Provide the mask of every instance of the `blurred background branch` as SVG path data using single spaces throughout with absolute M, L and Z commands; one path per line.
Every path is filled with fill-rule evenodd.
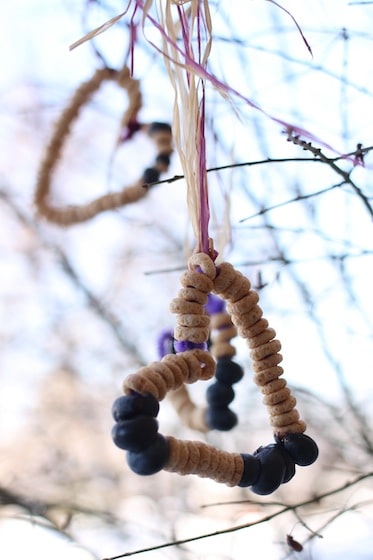
M 161 329 L 174 327 L 168 304 L 176 294 L 193 240 L 186 204 L 186 189 L 176 153 L 169 167 L 138 204 L 99 215 L 89 222 L 61 229 L 36 217 L 33 200 L 38 168 L 56 120 L 76 88 L 104 63 L 118 69 L 128 60 L 134 38 L 134 77 L 139 80 L 144 103 L 138 118 L 143 123 L 172 121 L 173 94 L 162 61 L 136 27 L 136 35 L 127 16 L 104 33 L 69 53 L 68 45 L 124 10 L 118 0 L 81 2 L 36 0 L 7 4 L 4 17 L 0 116 L 1 168 L 0 213 L 0 342 L 0 423 L 0 530 L 10 518 L 44 523 L 94 553 L 95 558 L 112 557 L 126 551 L 151 550 L 151 558 L 238 560 L 257 550 L 265 558 L 280 559 L 294 555 L 312 560 L 366 559 L 372 550 L 372 407 L 373 385 L 371 371 L 373 333 L 372 268 L 372 75 L 373 12 L 362 3 L 318 0 L 310 7 L 284 0 L 283 5 L 294 14 L 313 50 L 313 59 L 300 46 L 299 34 L 288 17 L 269 2 L 211 2 L 215 37 L 208 70 L 280 119 L 308 130 L 334 151 L 300 136 L 287 143 L 283 127 L 236 99 L 231 104 L 207 86 L 206 124 L 212 233 L 218 253 L 248 276 L 260 294 L 262 307 L 282 342 L 286 377 L 297 397 L 298 405 L 320 447 L 320 459 L 269 498 L 252 499 L 250 490 L 222 488 L 210 482 L 163 473 L 142 479 L 129 471 L 123 455 L 111 444 L 111 403 L 120 394 L 123 377 L 157 358 L 156 339 Z M 155 161 L 154 145 L 141 130 L 129 142 L 116 145 L 118 127 L 127 97 L 109 83 L 90 100 L 73 128 L 53 177 L 51 199 L 57 205 L 80 204 L 133 183 Z M 258 393 L 253 385 L 246 348 L 237 340 L 237 359 L 246 370 L 233 404 L 241 422 L 231 434 L 208 433 L 206 442 L 231 451 L 252 452 L 267 439 L 269 431 Z M 161 430 L 183 438 L 196 438 L 180 424 L 168 402 L 161 403 Z M 205 401 L 205 385 L 193 387 L 196 400 Z M 304 548 L 298 554 L 287 541 L 288 534 Z M 157 42 L 153 29 L 146 27 L 147 36 Z M 44 560 L 42 546 L 31 551 Z

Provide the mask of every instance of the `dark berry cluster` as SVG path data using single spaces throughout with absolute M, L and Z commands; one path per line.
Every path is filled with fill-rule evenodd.
M 318 456 L 318 448 L 313 439 L 306 435 L 301 433 L 287 434 L 284 438 L 275 437 L 276 443 L 260 447 L 255 451 L 253 455 L 247 454 L 242 454 L 244 465 L 244 471 L 238 486 L 243 487 L 251 486 L 251 490 L 256 494 L 265 495 L 272 493 L 282 484 L 291 480 L 295 473 L 295 465 L 306 466 L 315 462 Z
M 172 145 L 172 130 L 170 124 L 159 122 L 154 122 L 149 125 L 148 133 L 154 140 L 158 150 L 158 153 L 155 159 L 155 164 L 144 171 L 142 179 L 144 183 L 150 185 L 159 181 L 161 173 L 165 173 L 167 171 L 170 164 L 170 157 L 173 150 Z
M 114 442 L 118 447 L 127 451 L 127 461 L 130 467 L 137 475 L 151 475 L 163 469 L 168 459 L 168 446 L 166 438 L 158 433 L 158 422 L 156 418 L 159 411 L 159 403 L 152 394 L 143 395 L 133 392 L 128 395 L 119 397 L 112 405 L 112 414 L 116 423 L 112 430 L 112 437 Z
M 223 431 L 227 431 L 233 428 L 238 423 L 237 415 L 227 406 L 233 401 L 235 394 L 232 385 L 236 383 L 242 379 L 244 373 L 241 366 L 227 357 L 217 359 L 215 375 L 216 381 L 208 387 L 206 394 L 206 398 L 209 406 L 206 412 L 206 423 L 211 429 L 215 429 Z
M 160 178 L 161 173 L 167 171 L 170 164 L 170 157 L 167 153 L 162 153 L 156 156 L 155 165 L 152 167 L 146 168 L 143 174 L 142 179 L 145 184 L 150 184 L 158 182 Z
M 156 418 L 159 411 L 159 404 L 156 398 L 150 394 L 144 395 L 134 392 L 115 400 L 112 409 L 112 414 L 116 423 L 112 430 L 113 441 L 118 447 L 127 451 L 127 461 L 130 468 L 138 475 L 152 475 L 163 469 L 168 461 L 169 451 L 167 440 L 164 436 L 158 433 L 158 422 Z M 318 456 L 318 448 L 313 439 L 303 433 L 293 433 L 280 438 L 275 435 L 275 443 L 260 447 L 252 454 L 241 454 L 244 465 L 242 476 L 238 486 L 251 488 L 254 493 L 264 495 L 272 493 L 283 483 L 290 481 L 294 477 L 296 465 L 307 466 L 315 462 Z M 222 430 L 229 430 L 237 421 L 236 415 L 226 406 L 232 399 L 227 402 L 228 396 L 233 394 L 231 384 L 240 380 L 242 376 L 242 369 L 229 359 L 218 359 L 217 380 L 208 390 L 209 409 L 208 416 L 211 421 L 211 427 Z

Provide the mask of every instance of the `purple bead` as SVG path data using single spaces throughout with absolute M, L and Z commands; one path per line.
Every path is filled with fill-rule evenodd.
M 158 337 L 157 342 L 157 346 L 159 358 L 161 359 L 167 354 L 174 353 L 174 343 L 173 332 L 170 330 L 163 330 Z
M 188 341 L 175 341 L 174 344 L 174 348 L 176 352 L 184 352 L 189 350 L 198 349 L 207 350 L 207 345 L 205 342 L 201 343 L 195 343 Z
M 121 133 L 120 138 L 120 142 L 124 142 L 132 138 L 136 132 L 140 130 L 142 127 L 141 123 L 140 123 L 135 119 L 129 121 L 126 127 Z
M 224 300 L 223 300 L 217 296 L 210 294 L 208 296 L 208 300 L 205 306 L 205 309 L 208 314 L 211 315 L 218 313 L 221 313 L 225 311 L 225 304 Z

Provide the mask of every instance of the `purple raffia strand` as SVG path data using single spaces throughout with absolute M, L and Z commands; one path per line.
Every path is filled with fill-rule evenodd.
M 293 15 L 285 8 L 274 0 L 266 0 L 268 1 L 276 6 L 280 9 L 284 11 L 286 14 L 290 16 L 297 28 L 306 46 L 312 57 L 313 57 L 313 53 L 311 47 L 302 31 L 300 26 Z
M 294 133 L 317 143 L 321 146 L 328 149 L 344 158 L 345 156 L 317 137 L 308 131 L 302 128 L 275 117 L 271 115 L 255 103 L 232 87 L 218 79 L 205 68 L 187 55 L 167 34 L 162 27 L 150 14 L 146 14 L 146 18 L 151 22 L 166 40 L 185 60 L 188 66 L 199 76 L 209 82 L 220 90 L 226 93 L 230 93 L 243 101 L 251 107 L 257 110 L 271 120 L 285 128 L 286 132 L 290 135 Z M 147 41 L 161 54 L 167 57 L 176 64 L 180 64 L 165 53 L 156 45 L 151 41 Z M 135 2 L 143 11 L 144 5 L 141 0 L 135 0 Z M 345 159 L 351 159 L 349 156 Z
M 202 84 L 203 91 L 200 106 L 198 128 L 198 135 L 199 137 L 197 142 L 198 150 L 200 197 L 200 211 L 199 222 L 201 249 L 204 253 L 209 254 L 210 245 L 209 242 L 208 226 L 210 217 L 208 194 L 206 163 L 206 151 L 205 128 L 205 98 L 204 85 Z

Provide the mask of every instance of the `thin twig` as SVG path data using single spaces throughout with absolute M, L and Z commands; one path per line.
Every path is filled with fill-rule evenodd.
M 299 508 L 317 503 L 328 497 L 339 493 L 355 485 L 364 480 L 373 476 L 373 471 L 359 476 L 353 480 L 325 493 L 314 496 L 310 499 L 291 505 L 285 505 L 278 511 L 253 522 L 247 523 L 221 530 L 192 537 L 185 539 L 176 540 L 162 544 L 125 553 L 103 559 L 104 560 L 115 560 L 122 558 L 175 546 L 181 545 L 203 539 L 230 533 L 255 526 L 271 520 L 287 512 L 296 510 Z M 251 503 L 251 500 L 238 501 L 215 504 L 213 505 L 225 505 L 232 504 Z
M 235 163 L 212 167 L 207 169 L 207 173 L 243 167 L 248 167 L 267 164 L 270 163 L 278 163 L 301 162 L 319 162 L 321 161 L 314 158 L 307 158 L 300 157 L 296 158 L 268 158 L 261 160 L 252 161 Z M 157 185 L 166 183 L 169 184 L 185 178 L 185 175 L 174 175 L 174 176 L 155 182 L 144 184 L 144 188 L 150 188 Z
M 373 220 L 373 209 L 369 201 L 369 199 L 356 184 L 351 178 L 351 171 L 347 172 L 341 168 L 336 164 L 336 160 L 328 157 L 322 152 L 320 148 L 313 146 L 311 142 L 307 142 L 301 139 L 298 135 L 294 135 L 292 131 L 289 130 L 287 140 L 299 146 L 304 150 L 309 151 L 318 159 L 328 165 L 338 174 L 342 177 L 345 183 L 350 185 L 354 191 L 361 200 Z M 354 151 L 355 156 L 362 156 L 362 147 L 359 145 L 355 153 Z
M 79 290 L 85 297 L 89 307 L 110 329 L 123 350 L 130 354 L 140 365 L 145 365 L 143 357 L 139 352 L 136 346 L 130 342 L 130 338 L 124 331 L 123 325 L 107 308 L 82 280 L 79 275 L 62 249 L 44 238 L 42 232 L 38 226 L 30 217 L 25 214 L 4 190 L 0 190 L 0 198 L 13 212 L 21 224 L 35 233 L 44 248 L 54 254 L 60 264 L 62 269 L 70 280 Z
M 323 194 L 337 188 L 341 187 L 347 183 L 344 181 L 339 183 L 312 193 L 305 194 L 301 194 L 291 199 L 263 208 L 258 212 L 240 220 L 239 219 L 239 223 L 242 223 L 246 221 L 262 215 L 271 211 L 299 201 L 306 200 Z
M 295 143 L 300 145 L 304 150 L 308 150 L 312 152 L 314 156 L 313 158 L 267 158 L 263 160 L 230 164 L 208 168 L 207 173 L 243 167 L 248 167 L 272 163 L 309 162 L 313 162 L 322 163 L 329 166 L 339 175 L 343 178 L 342 182 L 327 189 L 308 195 L 300 196 L 290 201 L 279 204 L 265 210 L 267 212 L 273 209 L 284 205 L 290 202 L 293 202 L 316 196 L 334 188 L 342 186 L 345 184 L 349 185 L 355 193 L 361 200 L 373 220 L 373 209 L 369 199 L 355 182 L 351 178 L 351 171 L 348 172 L 339 167 L 336 162 L 358 154 L 360 155 L 365 154 L 372 150 L 373 146 L 362 148 L 353 152 L 332 158 L 325 156 L 320 148 L 315 148 L 311 143 L 303 141 L 296 137 L 290 136 L 289 138 Z M 174 176 L 155 182 L 144 184 L 143 188 L 151 188 L 160 184 L 171 184 L 186 177 L 183 175 L 174 175 Z M 240 220 L 243 222 L 253 217 L 251 216 Z M 255 215 L 255 216 L 263 214 L 264 210 Z
M 358 252 L 353 253 L 333 254 L 323 255 L 312 257 L 307 257 L 289 260 L 281 256 L 269 256 L 264 259 L 257 259 L 250 261 L 243 261 L 235 264 L 234 267 L 255 267 L 269 265 L 270 263 L 279 262 L 284 266 L 296 265 L 297 264 L 323 261 L 325 259 L 329 259 L 335 261 L 340 260 L 344 260 L 348 258 L 354 258 L 370 256 L 373 254 L 373 250 L 366 249 L 362 249 Z M 145 271 L 144 275 L 149 276 L 159 274 L 166 274 L 174 272 L 178 272 L 184 270 L 186 265 L 184 263 L 183 265 L 161 269 L 156 269 Z
M 27 511 L 30 516 L 41 517 L 54 524 L 53 517 L 50 513 L 55 510 L 65 511 L 74 514 L 78 513 L 90 516 L 95 516 L 103 518 L 108 522 L 113 523 L 116 521 L 115 516 L 111 512 L 94 508 L 90 508 L 77 503 L 63 502 L 53 502 L 43 501 L 33 498 L 31 499 L 3 486 L 0 486 L 0 506 L 15 505 Z
M 331 158 L 323 157 L 323 159 L 319 159 L 316 157 L 302 157 L 280 158 L 268 158 L 261 160 L 242 162 L 235 163 L 212 167 L 207 169 L 207 173 L 243 167 L 248 167 L 273 163 L 309 162 L 320 163 L 330 165 L 330 162 L 334 163 L 341 160 L 345 160 L 351 157 L 356 156 L 357 150 Z M 158 181 L 144 184 L 144 188 L 149 188 L 161 184 L 170 184 L 185 178 L 183 174 L 179 174 Z M 373 150 L 373 145 L 365 148 L 360 148 L 358 152 L 364 155 Z

